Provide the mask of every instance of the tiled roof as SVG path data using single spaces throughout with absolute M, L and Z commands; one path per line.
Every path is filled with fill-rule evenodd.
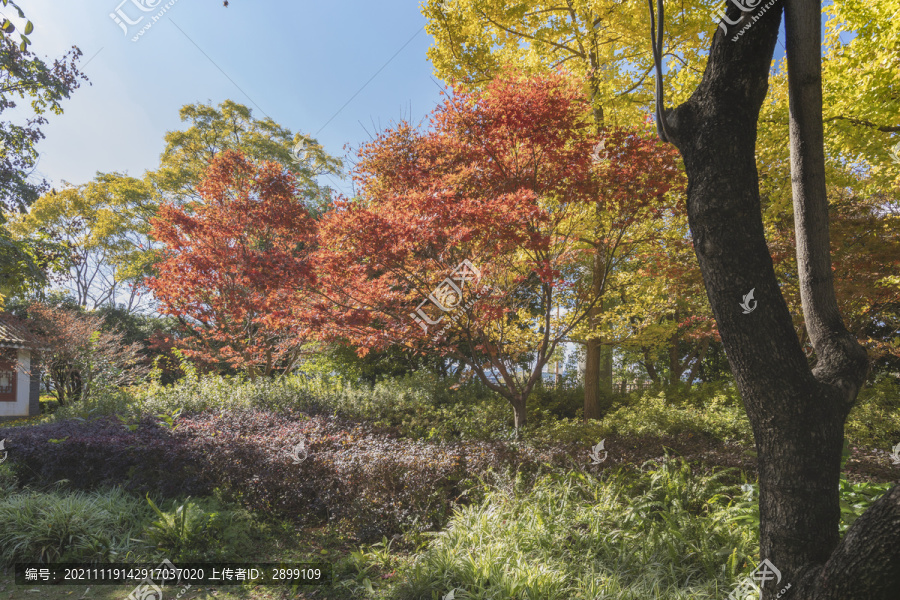
M 13 325 L 0 316 L 0 348 L 34 348 L 38 345 L 33 335 L 19 327 Z

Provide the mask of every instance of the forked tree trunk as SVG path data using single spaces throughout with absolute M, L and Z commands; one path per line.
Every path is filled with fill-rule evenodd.
M 731 39 L 757 12 L 750 12 L 726 34 L 716 31 L 703 79 L 689 101 L 667 114 L 668 133 L 684 157 L 688 179 L 688 216 L 695 249 L 719 332 L 753 429 L 759 463 L 761 536 L 761 558 L 770 560 L 782 573 L 782 582 L 766 584 L 762 599 L 768 600 L 790 582 L 791 590 L 781 599 L 838 600 L 897 600 L 900 596 L 900 489 L 894 488 L 857 522 L 839 543 L 839 475 L 844 422 L 868 373 L 866 352 L 846 330 L 837 311 L 831 278 L 822 146 L 820 37 L 821 9 L 817 0 L 788 0 L 787 36 L 790 67 L 792 165 L 798 262 L 805 318 L 817 356 L 816 368 L 810 371 L 777 281 L 764 234 L 755 161 L 756 128 L 759 111 L 767 91 L 768 76 L 780 22 L 782 4 L 773 5 L 735 43 Z M 739 305 L 751 290 L 755 290 L 756 308 L 747 314 Z M 740 13 L 735 6 L 727 14 L 733 21 Z

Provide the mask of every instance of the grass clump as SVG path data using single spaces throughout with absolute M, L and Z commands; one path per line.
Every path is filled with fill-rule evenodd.
M 194 562 L 209 561 L 225 561 L 239 558 L 244 544 L 252 531 L 253 517 L 245 510 L 224 508 L 216 499 L 192 500 L 188 498 L 181 502 L 173 503 L 172 510 L 163 511 L 148 497 L 147 502 L 157 517 L 144 529 L 144 538 L 159 552 L 174 561 Z
M 141 530 L 150 512 L 137 498 L 129 496 L 118 488 L 89 492 L 41 492 L 28 490 L 6 496 L 0 502 L 0 563 L 10 565 L 16 562 L 77 562 L 126 561 L 138 547 L 133 539 Z
M 602 480 L 581 472 L 546 475 L 527 490 L 520 485 L 495 486 L 481 504 L 458 508 L 446 529 L 436 535 L 430 545 L 398 573 L 399 582 L 376 591 L 377 597 L 394 600 L 438 598 L 453 590 L 457 599 L 518 598 L 592 600 L 599 597 L 621 600 L 642 599 L 712 599 L 720 597 L 742 574 L 755 566 L 758 537 L 752 529 L 735 525 L 735 500 L 742 492 L 738 485 L 722 483 L 724 472 L 707 476 L 693 475 L 687 465 L 666 461 L 649 471 L 636 475 L 620 472 Z
M 19 480 L 11 463 L 4 464 L 0 463 L 0 502 L 1 502 L 18 491 L 19 487 Z

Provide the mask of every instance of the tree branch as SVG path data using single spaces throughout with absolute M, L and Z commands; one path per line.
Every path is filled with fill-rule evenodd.
M 882 125 L 878 125 L 869 121 L 852 117 L 839 115 L 826 118 L 823 119 L 824 122 L 832 122 L 838 120 L 844 120 L 856 125 L 858 125 L 873 128 L 879 131 L 892 133 L 893 132 L 900 132 L 900 125 L 892 126 Z

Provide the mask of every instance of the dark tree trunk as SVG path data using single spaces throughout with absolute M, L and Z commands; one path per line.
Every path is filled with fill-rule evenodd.
M 687 382 L 688 388 L 691 388 L 701 365 L 708 351 L 712 339 L 706 337 L 695 350 L 691 357 L 689 362 L 690 366 L 688 373 Z
M 645 347 L 641 348 L 644 359 L 641 363 L 645 369 L 650 380 L 655 383 L 659 383 L 659 377 L 655 365 L 651 356 L 649 348 Z
M 584 407 L 584 420 L 593 419 L 602 419 L 608 407 L 605 400 L 612 392 L 612 347 L 603 344 L 602 338 L 587 339 L 586 348 L 584 385 L 585 396 Z
M 679 350 L 679 341 L 677 337 L 672 337 L 670 340 L 669 353 L 669 368 L 670 374 L 669 381 L 669 385 L 674 385 L 680 382 L 686 363 L 682 363 Z
M 792 170 L 798 259 L 804 314 L 817 357 L 816 368 L 810 370 L 779 288 L 764 235 L 755 162 L 756 123 L 764 99 L 780 21 L 781 3 L 769 8 L 737 42 L 731 39 L 756 13 L 749 13 L 725 35 L 716 32 L 703 80 L 688 102 L 667 113 L 668 132 L 684 157 L 688 178 L 688 215 L 694 245 L 713 313 L 754 433 L 758 455 L 760 484 L 761 558 L 770 560 L 784 575 L 777 589 L 773 581 L 765 587 L 763 597 L 767 600 L 789 583 L 793 585 L 786 598 L 860 600 L 900 599 L 900 493 L 896 488 L 873 506 L 870 517 L 860 518 L 839 545 L 839 472 L 845 418 L 867 376 L 867 355 L 844 327 L 833 296 L 829 254 L 822 143 L 820 55 L 821 8 L 817 0 L 788 0 L 786 26 L 790 66 Z M 749 314 L 739 306 L 752 289 L 757 303 Z M 741 13 L 733 6 L 728 14 L 732 20 Z

